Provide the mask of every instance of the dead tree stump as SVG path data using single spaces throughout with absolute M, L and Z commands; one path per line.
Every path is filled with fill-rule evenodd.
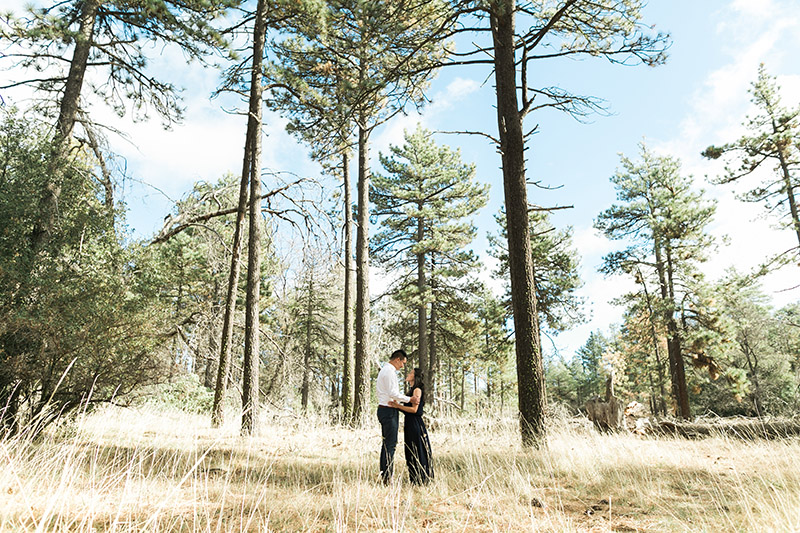
M 600 431 L 605 431 L 617 430 L 624 428 L 624 406 L 614 394 L 613 385 L 613 373 L 607 380 L 605 401 L 598 396 L 587 401 L 585 405 L 588 417 Z

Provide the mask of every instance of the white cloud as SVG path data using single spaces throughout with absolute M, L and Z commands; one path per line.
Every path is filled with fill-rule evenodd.
M 573 239 L 575 248 L 579 251 L 584 261 L 596 259 L 616 249 L 617 244 L 607 238 L 598 230 L 590 226 L 575 231 Z
M 372 137 L 370 151 L 371 149 L 370 157 L 373 171 L 380 172 L 382 169 L 378 161 L 378 153 L 388 155 L 390 151 L 390 145 L 397 146 L 402 146 L 405 144 L 404 133 L 406 131 L 413 132 L 419 123 L 426 127 L 425 117 L 416 113 L 411 113 L 407 115 L 401 115 L 394 118 L 384 127 L 377 131 Z
M 388 153 L 390 144 L 397 146 L 404 144 L 404 138 L 403 134 L 404 130 L 413 131 L 419 123 L 424 127 L 428 127 L 435 119 L 453 108 L 457 102 L 461 102 L 480 89 L 480 84 L 474 80 L 457 77 L 446 86 L 445 90 L 437 93 L 433 96 L 431 104 L 423 108 L 418 112 L 414 110 L 405 115 L 396 117 L 376 134 L 373 140 L 373 160 L 377 164 L 377 152 Z

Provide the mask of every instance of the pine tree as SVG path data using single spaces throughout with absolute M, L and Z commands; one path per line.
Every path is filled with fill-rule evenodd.
M 550 107 L 578 116 L 597 108 L 599 103 L 596 98 L 574 95 L 558 87 L 532 87 L 530 62 L 562 57 L 601 56 L 615 62 L 640 61 L 651 66 L 664 62 L 668 36 L 646 32 L 641 20 L 642 0 L 566 0 L 546 3 L 520 0 L 455 0 L 454 5 L 464 26 L 459 31 L 474 31 L 481 34 L 491 33 L 491 44 L 476 45 L 470 50 L 456 54 L 452 64 L 486 64 L 492 67 L 495 84 L 498 134 L 494 140 L 501 155 L 509 248 L 509 269 L 515 330 L 521 436 L 525 446 L 538 446 L 544 435 L 544 381 L 533 265 L 528 214 L 529 210 L 525 164 L 526 141 L 531 132 L 525 133 L 523 121 L 533 111 Z
M 759 67 L 758 78 L 750 90 L 751 100 L 758 110 L 757 115 L 748 118 L 744 125 L 752 134 L 743 136 L 736 141 L 720 146 L 710 146 L 701 153 L 707 158 L 716 159 L 730 154 L 730 166 L 726 165 L 724 176 L 717 179 L 716 183 L 725 184 L 734 183 L 758 171 L 762 182 L 742 196 L 743 201 L 764 203 L 770 212 L 776 209 L 789 219 L 787 226 L 793 228 L 798 240 L 798 253 L 800 253 L 800 223 L 796 195 L 800 182 L 800 106 L 790 110 L 782 106 L 778 86 L 774 77 L 769 76 L 763 63 Z M 770 164 L 774 164 L 771 174 L 760 173 L 761 169 Z
M 294 320 L 292 335 L 301 341 L 302 361 L 301 407 L 305 413 L 308 409 L 313 388 L 319 388 L 330 366 L 328 354 L 333 353 L 341 343 L 341 339 L 337 332 L 340 324 L 335 307 L 337 285 L 334 272 L 330 270 L 331 262 L 330 257 L 326 257 L 315 250 L 306 249 L 303 269 L 295 291 L 292 313 Z
M 2 85 L 0 89 L 26 84 L 47 97 L 40 104 L 41 111 L 54 116 L 57 136 L 54 140 L 50 169 L 51 178 L 42 192 L 38 220 L 29 237 L 34 250 L 41 250 L 51 238 L 60 196 L 59 169 L 75 136 L 75 125 L 80 122 L 86 132 L 87 143 L 95 146 L 93 124 L 88 114 L 89 89 L 121 115 L 130 107 L 140 116 L 145 116 L 152 108 L 168 124 L 181 118 L 178 90 L 172 83 L 158 79 L 146 68 L 148 60 L 143 43 L 151 40 L 180 47 L 188 57 L 203 61 L 211 54 L 226 49 L 225 41 L 212 23 L 225 14 L 226 9 L 234 5 L 233 0 L 195 0 L 176 2 L 169 0 L 136 0 L 122 4 L 99 0 L 56 2 L 50 7 L 30 9 L 29 19 L 9 18 L 0 30 L 3 40 L 18 47 L 20 52 L 6 56 L 22 68 L 43 73 L 43 77 L 22 80 Z M 87 87 L 86 76 L 91 71 L 100 80 Z
M 487 203 L 488 187 L 474 182 L 474 165 L 467 165 L 461 162 L 459 152 L 433 143 L 430 132 L 419 126 L 413 133 L 405 132 L 406 144 L 401 147 L 391 146 L 391 156 L 380 156 L 386 175 L 374 175 L 371 196 L 383 230 L 372 238 L 377 261 L 391 271 L 400 271 L 405 273 L 396 283 L 399 287 L 398 294 L 417 309 L 417 333 L 419 365 L 425 376 L 427 390 L 432 391 L 435 378 L 436 365 L 431 364 L 429 348 L 429 306 L 439 307 L 440 295 L 453 278 L 462 278 L 464 267 L 474 267 L 474 257 L 464 249 L 475 238 L 476 228 L 466 220 Z
M 691 177 L 681 176 L 679 160 L 668 156 L 655 156 L 643 143 L 640 147 L 641 163 L 622 156 L 622 168 L 611 179 L 617 189 L 617 197 L 619 202 L 598 216 L 595 226 L 611 239 L 624 240 L 631 243 L 626 249 L 606 255 L 602 269 L 605 273 L 622 273 L 655 277 L 659 300 L 653 311 L 666 328 L 669 366 L 672 383 L 672 391 L 680 417 L 689 418 L 690 412 L 684 362 L 684 355 L 691 351 L 696 365 L 714 367 L 713 361 L 705 356 L 700 343 L 695 347 L 688 344 L 690 322 L 712 322 L 700 317 L 693 309 L 692 295 L 696 294 L 702 277 L 696 267 L 698 263 L 705 261 L 713 246 L 713 240 L 705 231 L 715 212 L 715 204 L 704 199 L 702 191 L 694 191 Z
M 571 227 L 558 229 L 553 226 L 547 211 L 531 210 L 529 214 L 531 233 L 532 260 L 540 327 L 555 333 L 566 330 L 583 321 L 582 299 L 576 295 L 576 291 L 583 285 L 579 275 L 579 258 L 572 239 L 573 231 Z M 509 280 L 508 241 L 505 212 L 502 211 L 494 217 L 501 230 L 498 235 L 489 234 L 490 254 L 499 260 L 499 265 L 493 275 L 496 279 Z M 506 282 L 506 299 L 510 311 L 511 301 L 510 288 Z

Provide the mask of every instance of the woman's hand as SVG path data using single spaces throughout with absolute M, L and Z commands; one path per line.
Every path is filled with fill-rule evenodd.
M 398 408 L 401 406 L 394 400 L 389 400 L 388 406 L 394 408 Z

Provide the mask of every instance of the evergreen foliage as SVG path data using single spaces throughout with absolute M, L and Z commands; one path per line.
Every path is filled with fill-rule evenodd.
M 784 226 L 794 230 L 800 247 L 800 217 L 797 205 L 796 194 L 800 185 L 800 105 L 794 108 L 786 108 L 781 104 L 780 89 L 774 77 L 769 75 L 764 64 L 760 64 L 758 77 L 750 89 L 751 99 L 757 113 L 745 121 L 744 125 L 750 133 L 733 142 L 719 146 L 710 146 L 701 153 L 707 158 L 714 159 L 726 156 L 729 162 L 725 168 L 725 174 L 715 181 L 720 184 L 729 184 L 756 173 L 760 179 L 760 183 L 740 196 L 743 201 L 764 203 L 769 212 L 777 211 L 782 219 L 788 219 Z M 763 169 L 771 164 L 775 166 L 769 169 Z M 767 260 L 765 268 L 770 266 Z
M 165 332 L 158 329 L 166 310 L 157 300 L 141 273 L 151 266 L 138 246 L 124 246 L 114 230 L 114 222 L 104 215 L 103 188 L 90 177 L 96 163 L 91 154 L 79 150 L 73 158 L 61 161 L 59 177 L 62 196 L 54 236 L 44 248 L 35 253 L 27 243 L 40 199 L 39 192 L 48 177 L 53 142 L 46 128 L 10 110 L 4 111 L 0 137 L 0 220 L 4 221 L 0 237 L 0 409 L 5 427 L 15 430 L 29 423 L 36 432 L 57 417 L 80 407 L 109 400 L 164 377 L 165 360 L 159 348 L 166 340 Z
M 476 229 L 468 219 L 486 204 L 488 188 L 474 181 L 474 166 L 461 163 L 459 152 L 432 142 L 430 132 L 420 126 L 413 132 L 406 132 L 404 147 L 391 146 L 391 156 L 380 156 L 386 175 L 373 175 L 371 197 L 382 228 L 372 239 L 373 254 L 377 262 L 398 275 L 392 292 L 400 301 L 418 309 L 417 357 L 428 382 L 427 391 L 435 390 L 434 381 L 437 369 L 436 352 L 430 358 L 428 335 L 446 332 L 437 330 L 439 320 L 453 318 L 463 294 L 471 289 L 467 276 L 477 268 L 475 255 L 465 249 L 475 237 Z
M 602 270 L 607 273 L 622 273 L 630 275 L 646 290 L 647 285 L 657 287 L 655 294 L 649 293 L 644 298 L 656 297 L 649 311 L 666 329 L 669 366 L 672 383 L 672 393 L 679 415 L 685 418 L 690 416 L 683 357 L 689 356 L 695 366 L 708 368 L 713 375 L 717 372 L 717 365 L 707 349 L 713 341 L 713 331 L 717 328 L 715 311 L 704 299 L 703 276 L 697 266 L 706 260 L 713 247 L 713 241 L 706 231 L 715 211 L 715 205 L 704 198 L 703 191 L 694 191 L 691 177 L 680 175 L 680 161 L 672 157 L 654 155 L 643 143 L 640 147 L 640 163 L 622 156 L 622 168 L 611 179 L 617 188 L 619 202 L 599 215 L 595 224 L 607 237 L 629 243 L 625 249 L 605 255 Z

